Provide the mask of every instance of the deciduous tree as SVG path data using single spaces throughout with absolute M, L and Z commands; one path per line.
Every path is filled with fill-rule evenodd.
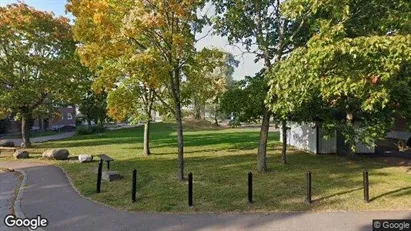
M 287 115 L 300 111 L 308 105 L 316 105 L 306 112 L 312 118 L 317 117 L 324 121 L 322 125 L 326 130 L 336 130 L 344 135 L 345 140 L 349 147 L 351 157 L 353 157 L 356 142 L 361 141 L 372 146 L 375 140 L 383 137 L 393 124 L 395 114 L 409 119 L 411 98 L 409 88 L 411 81 L 410 68 L 411 56 L 411 2 L 399 0 L 389 2 L 380 0 L 362 1 L 351 0 L 347 1 L 308 1 L 292 0 L 287 11 L 287 15 L 299 15 L 298 9 L 308 4 L 315 16 L 316 34 L 311 37 L 307 47 L 296 49 L 288 59 L 283 61 L 271 71 L 270 92 L 269 97 L 274 96 L 278 98 L 277 104 L 271 104 L 271 108 L 278 114 Z M 329 112 L 336 111 L 344 116 L 340 118 L 331 113 L 324 113 L 324 110 Z M 361 121 L 354 125 L 354 120 Z
M 85 93 L 78 106 L 79 106 L 79 110 L 82 115 L 86 116 L 86 119 L 88 123 L 88 126 L 91 126 L 91 122 L 94 121 L 95 124 L 99 123 L 102 125 L 105 120 L 107 117 L 107 95 L 108 94 L 103 91 L 99 93 L 97 93 L 91 89 L 91 85 L 89 91 Z
M 230 85 L 232 81 L 232 75 L 234 71 L 234 67 L 238 66 L 238 62 L 232 54 L 214 48 L 212 49 L 205 48 L 199 52 L 197 52 L 192 61 L 191 65 L 185 68 L 184 72 L 187 77 L 187 80 L 183 87 L 183 94 L 190 99 L 186 102 L 194 105 L 194 117 L 197 119 L 205 119 L 201 116 L 205 111 L 206 104 L 218 105 L 222 93 L 226 91 L 228 85 Z
M 22 125 L 22 135 L 25 148 L 31 146 L 30 137 L 30 128 L 29 121 L 32 119 L 33 111 L 45 102 L 46 99 L 52 99 L 62 101 L 72 101 L 74 96 L 78 96 L 76 87 L 81 79 L 76 73 L 77 65 L 74 52 L 75 48 L 75 44 L 72 38 L 72 31 L 67 18 L 61 17 L 56 17 L 52 14 L 47 12 L 39 11 L 22 3 L 8 5 L 0 8 L 0 111 L 5 111 L 17 113 L 21 115 Z
M 305 43 L 305 39 L 309 32 L 308 21 L 310 14 L 305 6 L 299 8 L 301 14 L 291 20 L 282 16 L 282 1 L 278 0 L 212 0 L 216 8 L 217 15 L 214 19 L 214 27 L 218 34 L 228 37 L 230 44 L 240 43 L 246 47 L 246 51 L 256 55 L 256 61 L 263 60 L 265 74 L 269 71 L 275 63 L 286 57 L 288 53 L 297 47 Z M 269 121 L 272 114 L 269 109 L 265 106 L 262 116 L 262 122 L 260 134 L 260 140 L 257 155 L 257 171 L 264 172 L 267 170 L 266 157 L 269 126 Z M 265 95 L 268 91 L 268 87 L 264 91 Z M 283 152 L 285 156 L 285 146 L 284 145 Z
M 177 124 L 178 150 L 178 172 L 177 176 L 179 180 L 184 180 L 183 133 L 181 103 L 181 88 L 183 73 L 183 67 L 188 64 L 195 51 L 194 45 L 195 41 L 194 30 L 201 30 L 203 21 L 197 17 L 197 10 L 205 3 L 201 0 L 70 0 L 67 8 L 76 18 L 74 30 L 76 39 L 83 43 L 79 49 L 83 62 L 94 70 L 99 71 L 99 76 L 107 73 L 120 72 L 113 75 L 112 79 L 107 75 L 105 87 L 111 89 L 115 87 L 117 77 L 125 74 L 122 68 L 127 67 L 128 60 L 139 60 L 147 58 L 155 61 L 155 67 L 161 69 L 161 74 L 146 77 L 153 77 L 160 86 L 164 84 L 168 94 L 172 100 L 171 104 L 165 100 L 159 98 L 174 115 Z M 133 74 L 138 73 L 139 69 L 134 69 Z
M 267 87 L 267 83 L 262 75 L 260 74 L 255 77 L 246 76 L 244 80 L 239 81 L 231 87 L 224 93 L 221 99 L 221 109 L 227 114 L 234 113 L 236 119 L 242 122 L 256 122 L 260 121 L 262 116 L 264 112 L 266 95 L 265 90 Z

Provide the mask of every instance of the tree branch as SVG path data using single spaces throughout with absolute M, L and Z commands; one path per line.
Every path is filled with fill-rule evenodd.
M 47 93 L 41 93 L 41 96 L 39 100 L 29 107 L 30 110 L 32 110 L 36 108 L 41 104 L 42 104 L 48 95 Z
M 176 113 L 173 107 L 171 107 L 168 103 L 163 100 L 161 96 L 158 95 L 156 91 L 153 90 L 154 97 L 155 97 L 160 100 L 161 103 L 165 106 L 174 114 Z
M 195 39 L 194 43 L 195 42 L 196 43 L 207 37 L 208 37 L 208 36 L 212 31 L 212 27 L 210 27 L 210 28 L 205 35 L 200 37 L 201 38 Z

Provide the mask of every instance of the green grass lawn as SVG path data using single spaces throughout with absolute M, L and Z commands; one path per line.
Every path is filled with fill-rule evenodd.
M 108 131 L 102 135 L 76 136 L 71 139 L 40 144 L 35 147 L 39 153 L 45 148 L 67 148 L 73 156 L 85 153 L 96 155 L 104 152 L 115 159 L 111 166 L 112 170 L 118 171 L 124 176 L 122 180 L 110 183 L 103 181 L 101 194 L 95 194 L 97 160 L 91 163 L 81 164 L 74 160 L 52 162 L 65 169 L 77 189 L 85 196 L 97 201 L 117 208 L 134 211 L 191 212 L 265 211 L 337 211 L 386 210 L 409 209 L 411 205 L 411 177 L 408 173 L 408 167 L 391 167 L 379 160 L 366 158 L 350 161 L 344 157 L 333 155 L 315 155 L 293 150 L 288 151 L 288 165 L 280 164 L 280 151 L 279 134 L 275 132 L 270 133 L 268 149 L 268 173 L 260 174 L 255 171 L 259 130 L 242 128 L 232 129 L 196 129 L 192 127 L 184 131 L 185 153 L 185 175 L 192 171 L 194 178 L 194 208 L 187 207 L 187 182 L 179 183 L 176 178 L 177 173 L 176 134 L 173 124 L 152 124 L 151 147 L 152 154 L 149 158 L 142 155 L 142 128 Z M 362 169 L 368 169 L 370 176 L 370 197 L 372 201 L 368 204 L 363 202 Z M 313 204 L 309 205 L 305 203 L 305 174 L 309 169 L 312 173 L 312 184 Z M 131 175 L 134 168 L 138 169 L 138 203 L 131 203 Z M 247 174 L 251 170 L 254 174 L 254 202 L 251 206 L 247 202 Z

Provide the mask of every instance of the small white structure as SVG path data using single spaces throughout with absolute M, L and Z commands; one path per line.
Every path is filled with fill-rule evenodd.
M 295 147 L 298 149 L 313 153 L 320 154 L 343 153 L 348 152 L 348 146 L 345 144 L 344 139 L 341 135 L 337 135 L 337 132 L 334 132 L 334 134 L 326 138 L 323 129 L 316 127 L 314 123 L 298 123 L 289 121 L 286 126 L 291 128 L 287 130 L 287 144 Z M 356 142 L 356 153 L 375 153 L 375 147 L 369 147 L 364 144 L 360 142 Z M 282 141 L 282 128 L 280 131 L 280 141 Z
M 395 130 L 388 132 L 387 137 L 388 138 L 402 140 L 407 141 L 411 136 L 411 132 L 407 131 L 398 131 Z

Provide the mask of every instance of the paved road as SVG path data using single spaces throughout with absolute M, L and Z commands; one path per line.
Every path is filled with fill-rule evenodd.
M 64 132 L 66 133 L 61 133 L 53 135 L 30 138 L 31 143 L 40 143 L 48 141 L 65 139 L 75 135 L 75 132 Z M 21 138 L 17 139 L 7 139 L 13 141 L 16 146 L 21 146 L 19 145 L 23 142 Z
M 46 230 L 371 230 L 371 219 L 385 218 L 398 219 L 411 218 L 411 211 L 371 212 L 335 212 L 307 213 L 303 212 L 297 213 L 274 213 L 266 214 L 262 213 L 248 214 L 171 214 L 149 213 L 135 213 L 120 211 L 98 204 L 80 196 L 71 186 L 62 170 L 58 167 L 39 164 L 32 164 L 25 162 L 9 161 L 11 162 L 0 162 L 0 167 L 8 167 L 24 169 L 28 175 L 27 186 L 24 191 L 22 206 L 23 212 L 29 217 L 40 215 L 49 219 L 50 226 Z
M 19 186 L 19 181 L 18 176 L 11 172 L 5 172 L 0 170 L 0 218 L 3 222 L 0 222 L 0 231 L 10 230 L 12 229 L 7 228 L 4 223 L 3 220 L 7 215 L 11 213 L 11 209 L 13 205 L 13 201 L 15 189 Z

